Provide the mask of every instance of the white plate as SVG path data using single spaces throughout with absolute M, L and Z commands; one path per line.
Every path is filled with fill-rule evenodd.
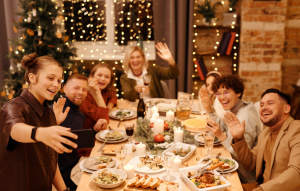
M 187 144 L 183 143 L 176 143 L 174 144 L 163 152 L 164 153 L 169 152 L 173 153 L 174 150 L 181 148 L 183 148 L 183 150 L 185 150 L 189 148 L 190 147 L 191 147 L 191 151 L 184 157 L 181 157 L 177 155 L 174 156 L 177 157 L 183 161 L 181 162 L 184 162 L 189 158 L 192 156 L 195 151 L 197 147 L 194 145 Z
M 206 133 L 203 131 L 201 132 L 200 132 L 194 135 L 194 139 L 201 144 L 205 145 L 204 144 L 204 140 L 202 137 L 201 139 L 201 135 L 200 137 L 200 138 L 197 136 L 203 134 L 201 133 Z M 220 143 L 220 140 L 216 141 L 215 140 L 214 145 Z
M 134 113 L 133 112 L 132 110 L 124 109 L 122 109 L 123 114 L 124 112 L 128 112 L 130 113 L 122 118 L 128 118 L 132 117 Z M 119 119 L 122 117 L 116 116 L 117 112 L 121 111 L 121 109 L 116 109 L 118 110 L 112 110 L 114 111 L 110 112 L 110 115 L 115 118 L 119 118 Z
M 144 154 L 143 156 L 138 156 L 131 159 L 128 163 L 128 164 L 132 165 L 135 171 L 143 173 L 156 173 L 165 171 L 167 169 L 163 168 L 155 171 L 152 170 L 146 165 L 142 167 L 139 167 L 136 165 L 142 162 L 139 160 L 139 157 L 141 157 L 145 156 Z M 147 155 L 151 158 L 152 158 L 157 155 Z M 160 155 L 159 157 L 161 157 Z
M 231 183 L 226 179 L 222 176 L 220 176 L 220 180 L 225 182 L 225 184 L 212 187 L 199 189 L 195 186 L 195 184 L 191 182 L 187 176 L 189 171 L 194 171 L 202 167 L 204 165 L 198 165 L 189 167 L 184 168 L 180 168 L 179 170 L 180 172 L 180 176 L 189 187 L 192 191 L 223 191 L 227 188 L 225 187 L 231 186 Z M 216 171 L 214 170 L 214 175 L 221 175 Z
M 228 157 L 220 156 L 221 159 L 228 159 L 234 161 L 235 163 L 233 167 L 228 169 L 224 170 L 224 174 L 225 173 L 233 172 L 237 170 L 239 166 L 238 162 L 233 159 Z M 203 158 L 197 163 L 200 165 L 204 165 L 202 162 L 204 158 Z M 218 168 L 219 169 L 215 169 L 219 172 L 222 172 L 222 170 Z M 214 158 L 217 156 L 210 156 L 212 157 L 208 157 L 210 158 Z
M 86 159 L 82 160 L 79 164 L 80 169 L 88 173 L 90 173 L 90 174 L 95 172 L 95 171 L 87 169 L 88 168 L 85 168 L 83 164 Z M 116 169 L 119 165 L 119 161 L 117 160 L 116 159 L 116 164 L 114 168 Z
M 123 136 L 121 138 L 117 139 L 108 139 L 108 141 L 114 141 L 118 140 L 123 139 L 125 135 L 123 131 L 119 130 L 115 129 L 117 130 L 106 131 L 108 130 L 100 132 L 99 136 L 100 138 L 105 140 L 105 135 L 109 132 L 119 131 Z

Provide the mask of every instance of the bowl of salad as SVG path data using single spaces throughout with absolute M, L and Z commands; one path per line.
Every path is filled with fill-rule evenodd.
M 94 172 L 91 176 L 91 180 L 101 188 L 115 188 L 119 186 L 126 180 L 127 176 L 127 175 L 123 170 L 110 168 L 105 168 Z

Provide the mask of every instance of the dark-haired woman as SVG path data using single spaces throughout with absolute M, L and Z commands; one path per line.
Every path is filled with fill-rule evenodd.
M 44 100 L 52 100 L 56 93 L 60 90 L 63 73 L 63 69 L 58 62 L 47 56 L 37 58 L 35 53 L 23 57 L 22 64 L 27 69 L 25 75 L 25 81 L 29 84 L 28 89 L 23 89 L 20 96 L 8 102 L 2 107 L 0 115 L 0 186 L 1 190 L 10 191 L 23 191 L 44 190 L 51 191 L 53 183 L 57 190 L 65 190 L 66 187 L 59 171 L 57 163 L 58 153 L 71 152 L 71 150 L 66 148 L 62 143 L 69 145 L 76 148 L 76 144 L 63 137 L 65 136 L 77 139 L 77 135 L 71 133 L 69 128 L 57 126 L 60 122 L 59 119 L 64 120 L 69 110 L 62 114 L 62 107 L 65 101 L 60 99 L 54 107 L 54 112 Z
M 108 112 L 113 108 L 113 106 L 117 104 L 117 98 L 114 86 L 115 77 L 113 71 L 109 65 L 105 63 L 100 63 L 95 66 L 91 71 L 88 82 L 89 87 L 88 88 L 88 93 L 86 98 L 82 104 L 81 103 L 80 110 L 85 114 L 85 119 L 84 128 L 91 129 L 91 128 L 97 132 L 101 130 L 102 127 L 106 128 L 106 126 L 97 126 L 98 119 L 104 119 L 109 120 Z
M 244 90 L 244 85 L 242 80 L 239 76 L 235 75 L 230 75 L 217 79 L 214 83 L 212 89 L 225 110 L 234 113 L 241 123 L 243 120 L 246 125 L 244 136 L 248 146 L 251 150 L 257 143 L 258 137 L 261 131 L 260 126 L 260 120 L 257 112 L 253 104 L 241 100 Z M 210 105 L 211 101 L 206 91 L 202 90 L 200 92 L 200 96 L 202 100 L 202 103 L 206 110 L 209 115 L 216 116 L 216 121 L 208 120 L 208 124 L 207 128 L 221 141 L 223 146 L 231 153 L 234 159 L 238 161 L 236 154 L 231 144 L 233 138 L 228 128 L 228 127 L 222 119 L 212 112 Z M 240 179 L 242 183 L 248 183 L 255 182 L 255 171 L 247 171 L 239 164 L 238 172 Z M 229 117 L 227 113 L 224 118 Z
M 205 89 L 208 93 L 211 100 L 211 107 L 216 114 L 220 117 L 224 117 L 224 116 L 226 112 L 223 108 L 221 104 L 217 98 L 216 97 L 212 89 L 213 84 L 216 80 L 221 78 L 223 76 L 217 71 L 211 71 L 206 75 L 205 84 L 199 91 L 199 101 L 201 101 L 200 94 L 201 89 Z

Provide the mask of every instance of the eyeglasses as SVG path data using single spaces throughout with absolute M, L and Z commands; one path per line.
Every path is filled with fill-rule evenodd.
M 225 91 L 224 90 L 223 95 L 224 97 L 228 98 L 230 94 L 229 92 Z M 221 96 L 222 94 L 218 92 L 216 92 L 215 95 L 217 98 L 221 98 Z

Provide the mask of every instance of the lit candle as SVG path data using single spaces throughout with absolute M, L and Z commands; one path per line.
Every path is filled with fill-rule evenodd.
M 127 174 L 127 179 L 133 178 L 134 176 L 134 169 L 132 165 L 126 164 L 128 165 L 124 166 L 124 170 Z
M 151 120 L 150 118 L 150 123 L 154 123 L 154 122 L 156 119 L 153 114 Z
M 183 130 L 180 130 L 180 126 L 178 129 L 174 131 L 174 140 L 175 144 L 177 142 L 183 142 Z
M 156 110 L 153 115 L 154 118 L 158 119 L 159 118 L 159 114 Z
M 178 172 L 179 170 L 180 167 L 181 169 L 181 163 L 182 163 L 181 159 L 177 158 L 177 155 L 175 159 L 174 157 L 172 168 L 171 170 L 174 172 Z
M 147 154 L 146 153 L 146 145 L 141 143 L 140 141 L 140 145 L 139 143 L 136 147 L 136 155 L 138 156 Z
M 164 121 L 160 119 L 156 119 L 158 120 L 154 121 L 154 128 L 153 126 L 154 131 L 152 132 L 154 132 L 154 136 L 160 133 L 163 133 L 164 131 Z
M 158 108 L 155 106 L 151 108 L 151 111 L 152 115 L 156 112 L 154 111 L 158 112 Z
M 170 110 L 166 113 L 166 117 L 167 121 L 174 121 L 174 112 Z

